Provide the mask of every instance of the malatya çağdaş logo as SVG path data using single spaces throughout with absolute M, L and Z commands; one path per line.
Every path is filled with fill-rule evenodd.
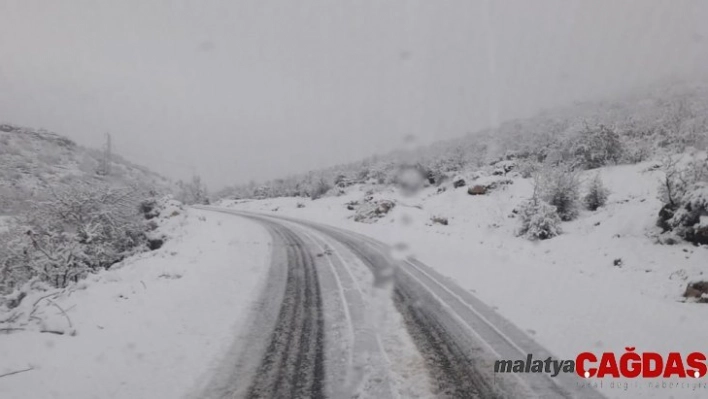
M 574 373 L 583 378 L 699 378 L 704 377 L 708 371 L 706 355 L 700 352 L 694 352 L 684 355 L 678 352 L 671 352 L 667 354 L 662 354 L 655 352 L 646 352 L 638 353 L 634 347 L 626 347 L 624 353 L 618 356 L 613 352 L 605 352 L 601 354 L 596 354 L 589 352 L 580 353 L 574 360 L 559 360 L 549 357 L 543 360 L 535 359 L 530 353 L 524 360 L 496 360 L 494 366 L 494 373 L 546 373 L 555 378 L 561 373 Z

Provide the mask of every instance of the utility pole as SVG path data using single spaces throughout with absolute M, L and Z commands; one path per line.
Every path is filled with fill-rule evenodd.
M 99 174 L 104 175 L 110 175 L 111 173 L 112 146 L 110 133 L 106 133 L 106 141 L 104 146 L 103 157 L 99 170 Z
M 112 148 L 111 137 L 110 133 L 106 133 L 106 175 L 111 175 L 112 157 Z

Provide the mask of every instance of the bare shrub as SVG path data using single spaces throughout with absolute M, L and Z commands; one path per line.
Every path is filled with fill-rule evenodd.
M 541 168 L 541 164 L 533 159 L 524 159 L 518 162 L 517 170 L 520 174 L 522 178 L 529 178 L 533 177 L 536 172 Z
M 325 194 L 333 187 L 324 177 L 322 177 L 315 181 L 309 191 L 310 199 L 315 200 L 321 198 Z
M 186 182 L 180 181 L 177 183 L 178 187 L 178 191 L 176 197 L 179 201 L 186 205 L 201 204 L 208 205 L 209 203 L 207 189 L 200 176 L 195 175 L 190 182 Z

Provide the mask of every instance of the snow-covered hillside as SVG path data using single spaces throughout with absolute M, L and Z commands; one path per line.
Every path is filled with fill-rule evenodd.
M 245 325 L 250 303 L 260 290 L 270 262 L 270 238 L 263 228 L 240 218 L 195 210 L 169 212 L 161 230 L 171 239 L 159 250 L 137 255 L 65 289 L 33 290 L 22 301 L 20 306 L 0 315 L 4 323 L 0 324 L 0 374 L 19 372 L 3 379 L 0 385 L 0 397 L 5 399 L 44 398 L 142 398 L 147 397 L 178 398 L 190 392 L 200 392 L 221 366 L 222 357 L 239 344 L 236 340 Z M 20 322 L 31 315 L 42 320 L 41 324 Z M 16 314 L 16 323 L 6 321 Z
M 341 183 L 362 183 L 371 178 L 392 184 L 399 165 L 418 165 L 436 183 L 451 177 L 459 171 L 471 167 L 481 167 L 510 155 L 515 155 L 528 160 L 578 162 L 577 156 L 592 145 L 590 137 L 603 130 L 614 136 L 604 149 L 612 151 L 611 163 L 635 163 L 669 154 L 681 153 L 691 148 L 708 149 L 708 85 L 700 82 L 660 84 L 619 97 L 609 98 L 604 101 L 583 102 L 544 111 L 532 117 L 506 121 L 497 126 L 470 133 L 462 137 L 420 146 L 415 137 L 409 137 L 403 142 L 400 150 L 367 158 L 360 161 L 278 178 L 267 182 L 253 183 L 224 188 L 219 194 L 219 198 L 255 198 L 289 196 L 303 196 L 318 197 L 328 189 Z M 583 165 L 595 167 L 600 165 Z
M 687 283 L 708 278 L 708 247 L 688 244 L 663 245 L 656 242 L 661 230 L 655 226 L 662 204 L 658 197 L 658 188 L 662 173 L 653 161 L 640 164 L 608 167 L 585 172 L 580 176 L 586 185 L 598 172 L 610 192 L 607 204 L 596 211 L 582 211 L 576 220 L 562 223 L 562 234 L 549 240 L 529 241 L 516 235 L 520 223 L 513 210 L 533 193 L 532 180 L 516 176 L 503 178 L 512 181 L 483 195 L 469 195 L 467 187 L 454 188 L 451 182 L 438 187 L 429 187 L 413 196 L 403 196 L 394 187 L 377 185 L 357 185 L 346 188 L 342 195 L 313 200 L 297 198 L 225 201 L 221 204 L 230 208 L 296 217 L 338 226 L 372 236 L 392 245 L 403 255 L 413 255 L 475 294 L 562 358 L 574 356 L 583 351 L 623 351 L 625 346 L 636 346 L 640 350 L 689 352 L 703 349 L 708 328 L 708 306 L 698 303 L 685 303 L 683 296 Z M 388 214 L 383 211 L 372 223 L 355 222 L 355 216 L 363 207 L 353 204 L 380 203 L 385 199 L 395 204 Z M 473 176 L 465 175 L 468 184 L 474 185 Z M 447 219 L 447 226 L 438 222 Z
M 9 124 L 0 124 L 0 215 L 13 213 L 24 208 L 27 199 L 42 199 L 50 191 L 67 187 L 78 180 L 127 186 L 145 187 L 159 191 L 166 191 L 170 184 L 166 179 L 153 172 L 129 162 L 114 154 L 111 159 L 111 172 L 109 176 L 99 174 L 103 155 L 101 151 L 85 148 L 77 145 L 69 139 L 47 131 L 21 127 Z

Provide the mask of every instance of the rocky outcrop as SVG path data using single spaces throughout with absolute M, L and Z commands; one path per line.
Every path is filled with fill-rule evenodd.
M 483 185 L 473 185 L 475 186 L 471 186 L 468 190 L 468 194 L 473 195 L 485 195 L 487 192 L 487 187 Z
M 383 199 L 381 200 L 373 201 L 365 203 L 358 207 L 354 216 L 354 220 L 357 222 L 366 223 L 373 223 L 387 214 L 395 207 L 395 202 Z

